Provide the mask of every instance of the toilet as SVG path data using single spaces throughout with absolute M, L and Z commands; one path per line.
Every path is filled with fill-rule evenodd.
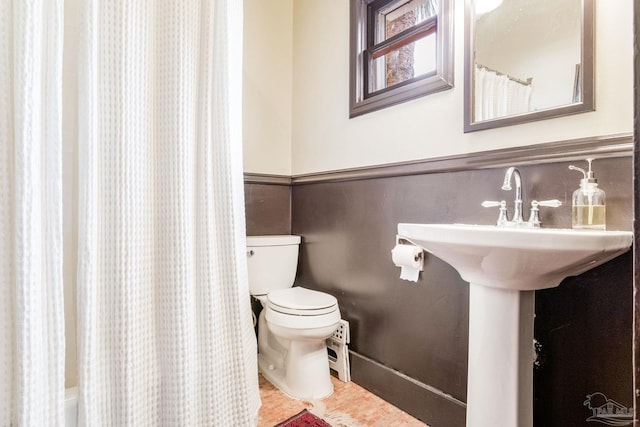
M 331 382 L 326 341 L 337 329 L 341 316 L 336 298 L 329 294 L 293 285 L 296 273 L 300 236 L 280 235 L 276 236 L 247 236 L 249 283 L 251 295 L 260 301 L 263 307 L 258 320 L 258 367 L 263 376 L 287 395 L 296 399 L 304 400 L 325 398 L 333 393 L 333 386 Z

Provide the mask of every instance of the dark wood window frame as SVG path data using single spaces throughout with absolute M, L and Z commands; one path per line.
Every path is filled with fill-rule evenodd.
M 380 43 L 374 44 L 375 22 L 374 12 L 382 6 L 390 3 L 394 0 L 351 0 L 350 17 L 351 21 L 350 46 L 350 109 L 349 114 L 351 118 L 433 93 L 453 88 L 453 15 L 450 5 L 451 0 L 439 0 L 439 11 L 437 16 L 399 33 Z M 386 88 L 373 92 L 369 90 L 370 65 L 373 60 L 391 51 L 428 35 L 436 32 L 436 72 L 413 78 Z

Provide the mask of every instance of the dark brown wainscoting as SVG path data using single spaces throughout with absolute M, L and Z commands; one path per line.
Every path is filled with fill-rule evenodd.
M 249 182 L 245 178 L 245 203 L 246 235 L 266 235 L 291 234 L 291 187 L 287 184 L 283 185 L 278 183 L 253 182 Z

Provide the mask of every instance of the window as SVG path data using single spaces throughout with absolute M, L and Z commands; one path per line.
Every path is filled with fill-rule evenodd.
M 435 92 L 451 88 L 453 81 L 453 54 L 449 50 L 452 46 L 452 18 L 449 8 L 449 0 L 351 0 L 351 17 L 350 118 Z

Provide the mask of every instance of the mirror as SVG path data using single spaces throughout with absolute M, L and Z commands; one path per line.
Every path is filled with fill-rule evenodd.
M 594 110 L 593 47 L 593 0 L 466 0 L 465 39 L 465 91 L 464 131 L 469 132 L 590 111 Z

